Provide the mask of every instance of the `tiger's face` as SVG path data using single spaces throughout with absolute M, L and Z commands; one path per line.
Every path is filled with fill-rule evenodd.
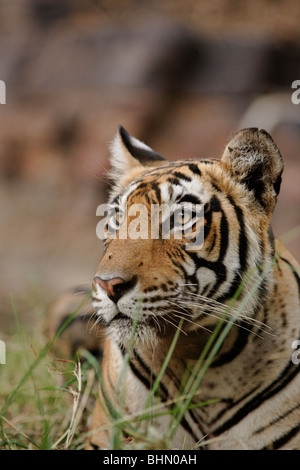
M 167 337 L 172 337 L 179 326 L 185 336 L 210 332 L 223 315 L 236 315 L 239 322 L 251 322 L 251 317 L 262 301 L 272 281 L 271 274 L 262 274 L 270 262 L 273 254 L 269 228 L 271 215 L 280 186 L 280 177 L 283 167 L 280 153 L 268 133 L 254 129 L 247 129 L 237 134 L 226 147 L 222 159 L 209 161 L 189 160 L 169 162 L 120 128 L 112 147 L 112 164 L 114 168 L 115 185 L 109 201 L 111 214 L 105 227 L 105 251 L 95 276 L 93 287 L 93 301 L 98 313 L 98 319 L 107 326 L 108 333 L 115 342 L 126 345 L 134 338 L 135 342 L 156 344 Z

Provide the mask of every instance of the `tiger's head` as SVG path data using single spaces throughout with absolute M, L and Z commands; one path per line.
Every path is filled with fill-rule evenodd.
M 254 128 L 244 129 L 237 133 L 227 145 L 220 160 L 183 160 L 170 162 L 128 133 L 121 126 L 111 145 L 111 174 L 113 185 L 108 205 L 109 209 L 103 232 L 105 251 L 94 278 L 93 291 L 93 302 L 98 314 L 98 320 L 107 326 L 108 333 L 113 340 L 125 345 L 130 341 L 135 330 L 135 343 L 156 343 L 173 335 L 179 324 L 186 337 L 211 330 L 223 315 L 236 315 L 236 322 L 248 322 L 248 328 L 254 327 L 251 321 L 270 291 L 272 283 L 272 259 L 274 252 L 270 221 L 280 187 L 283 164 L 279 150 L 267 132 Z M 163 228 L 167 221 L 169 233 L 163 237 Z M 153 218 L 153 209 L 158 210 L 158 219 Z M 152 229 L 156 219 L 156 236 Z

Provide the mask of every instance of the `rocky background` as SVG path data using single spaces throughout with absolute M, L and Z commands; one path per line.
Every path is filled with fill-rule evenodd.
M 300 174 L 300 106 L 292 103 L 292 82 L 300 78 L 300 2 L 296 0 L 218 0 L 214 1 L 104 0 L 3 0 L 0 4 L 0 79 L 6 83 L 6 104 L 0 105 L 0 332 L 9 332 L 15 325 L 13 310 L 17 311 L 25 323 L 35 322 L 34 312 L 38 304 L 41 312 L 56 295 L 75 285 L 89 284 L 101 256 L 102 246 L 96 235 L 96 207 L 106 199 L 107 187 L 105 172 L 108 167 L 108 144 L 120 123 L 133 134 L 170 159 L 193 157 L 219 157 L 229 137 L 241 127 L 252 126 L 264 128 L 271 132 L 284 157 L 286 166 L 281 193 L 273 222 L 275 234 L 284 240 L 296 257 L 300 258 L 299 228 Z

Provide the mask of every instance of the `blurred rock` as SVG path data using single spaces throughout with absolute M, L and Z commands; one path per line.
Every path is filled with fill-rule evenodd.
M 40 27 L 50 27 L 57 21 L 63 19 L 70 14 L 72 7 L 70 0 L 65 0 L 62 2 L 58 0 L 31 0 L 30 4 L 31 10 L 32 15 L 34 19 Z
M 261 93 L 274 87 L 290 85 L 294 78 L 299 75 L 300 59 L 300 47 L 293 45 L 284 45 L 277 41 L 261 37 L 257 37 L 249 39 L 228 35 L 217 39 L 203 40 L 199 47 L 199 57 L 197 69 L 193 75 L 191 89 L 196 92 L 205 93 L 240 94 Z

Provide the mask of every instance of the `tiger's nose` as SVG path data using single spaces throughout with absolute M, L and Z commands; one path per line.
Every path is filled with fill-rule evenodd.
M 134 279 L 127 281 L 120 277 L 116 277 L 106 280 L 102 279 L 98 276 L 94 276 L 94 282 L 102 287 L 106 291 L 108 296 L 113 302 L 117 303 L 120 298 L 135 284 Z

